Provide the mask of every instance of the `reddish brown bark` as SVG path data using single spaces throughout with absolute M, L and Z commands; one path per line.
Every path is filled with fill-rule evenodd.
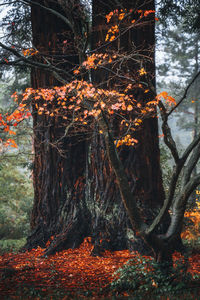
M 128 22 L 121 25 L 122 29 L 119 39 L 109 44 L 105 45 L 105 39 L 107 31 L 112 24 L 106 25 L 106 20 L 105 15 L 114 10 L 119 9 L 124 9 L 128 12 L 133 8 L 132 18 L 139 19 L 138 9 L 143 10 L 155 10 L 155 5 L 154 1 L 145 1 L 141 0 L 134 3 L 133 1 L 120 1 L 119 7 L 112 1 L 101 1 L 93 0 L 93 48 L 98 52 L 110 53 L 114 52 L 125 57 L 134 52 L 139 58 L 137 63 L 130 59 L 126 59 L 126 64 L 117 65 L 113 68 L 112 66 L 107 66 L 107 70 L 98 70 L 93 72 L 93 79 L 96 84 L 109 88 L 123 89 L 123 87 L 129 83 L 127 79 L 123 79 L 117 76 L 117 69 L 121 71 L 120 75 L 128 75 L 137 82 L 133 88 L 132 93 L 137 101 L 142 104 L 154 99 L 154 92 L 144 93 L 144 89 L 138 88 L 138 84 L 141 80 L 147 86 L 151 82 L 151 87 L 155 88 L 155 61 L 154 57 L 155 37 L 155 25 L 154 14 L 150 14 L 141 25 L 123 33 L 123 26 L 127 29 Z M 138 146 L 134 147 L 129 147 L 123 146 L 120 152 L 120 156 L 127 174 L 130 186 L 134 194 L 137 198 L 138 204 L 144 216 L 146 223 L 151 223 L 154 217 L 163 203 L 165 196 L 162 181 L 162 177 L 160 165 L 160 155 L 158 133 L 158 121 L 155 117 L 144 120 L 142 128 L 134 136 L 138 141 Z M 99 137 L 99 143 L 100 147 L 96 147 L 96 142 L 94 143 L 96 150 L 93 160 L 97 161 L 97 157 L 101 157 L 101 163 L 95 166 L 107 171 L 101 173 L 104 178 L 109 178 L 110 186 L 116 185 L 116 180 L 112 170 L 106 167 L 108 163 L 100 153 L 105 153 L 105 145 L 102 137 Z M 119 191 L 115 186 L 115 193 L 110 189 L 110 199 L 116 203 L 120 203 L 121 199 Z M 121 130 L 118 119 L 111 125 L 116 136 L 120 135 Z M 102 190 L 106 190 L 106 180 L 98 177 L 97 176 L 95 185 L 102 185 Z M 147 73 L 147 75 L 141 77 L 135 76 L 142 65 Z M 127 217 L 125 212 L 123 215 L 122 224 L 127 223 Z M 169 215 L 165 221 L 166 225 L 161 231 L 166 230 L 169 222 Z M 141 247 L 137 243 L 136 250 L 145 246 L 141 241 Z M 112 68 L 112 72 L 109 72 L 109 68 Z
M 91 235 L 95 246 L 93 254 L 100 254 L 102 249 L 108 248 L 114 250 L 128 248 L 128 241 L 126 233 L 128 221 L 113 171 L 108 161 L 104 141 L 98 133 L 98 128 L 94 128 L 93 136 L 86 143 L 85 138 L 82 134 L 73 137 L 71 134 L 65 137 L 66 124 L 61 123 L 59 118 L 37 115 L 37 109 L 33 104 L 34 145 L 35 153 L 34 168 L 33 172 L 35 196 L 32 217 L 32 233 L 28 240 L 27 247 L 31 248 L 39 245 L 43 246 L 52 234 L 56 237 L 46 252 L 51 253 L 66 248 L 79 246 L 85 236 Z M 150 222 L 155 211 L 162 204 L 164 195 L 159 160 L 158 132 L 157 119 L 151 119 L 144 121 L 143 128 L 136 134 L 140 145 L 136 148 L 125 147 L 120 151 L 120 156 L 123 162 L 133 192 L 137 194 L 138 202 L 145 215 L 146 222 Z M 70 80 L 71 67 L 78 62 L 78 55 L 73 33 L 63 21 L 36 5 L 32 6 L 33 44 L 44 56 L 39 58 L 43 63 L 47 59 L 68 71 Z M 119 52 L 132 51 L 132 41 L 134 41 L 137 50 L 152 58 L 143 64 L 154 86 L 155 69 L 153 53 L 154 39 L 154 21 L 152 25 L 130 31 L 121 37 Z M 104 33 L 105 14 L 116 8 L 111 0 L 106 2 L 93 1 L 93 48 L 101 44 Z M 48 87 L 60 84 L 52 74 L 38 69 L 32 69 L 32 84 L 33 88 Z M 115 78 L 111 81 L 107 81 L 110 72 L 97 73 L 93 75 L 93 82 L 98 83 L 104 82 L 109 87 L 119 84 L 119 78 Z M 152 95 L 145 96 L 141 89 L 135 88 L 133 92 L 135 98 L 140 102 L 152 99 Z M 54 1 L 37 1 L 65 14 L 61 7 Z M 130 69 L 133 74 L 138 70 L 138 65 L 128 61 L 123 71 Z M 118 121 L 113 122 L 115 134 L 121 131 Z M 148 1 L 148 7 L 144 5 L 144 9 L 153 9 L 153 1 Z M 128 1 L 123 3 L 127 9 L 132 8 Z M 67 39 L 67 48 L 63 49 L 63 43 Z M 109 49 L 116 51 L 116 44 Z M 60 76 L 66 79 L 61 71 Z
M 34 149 L 35 153 L 33 175 L 35 196 L 31 220 L 32 233 L 28 240 L 27 247 L 31 248 L 39 245 L 44 246 L 51 235 L 57 235 L 61 234 L 58 239 L 60 244 L 67 243 L 66 247 L 72 247 L 81 243 L 84 237 L 88 235 L 90 224 L 89 214 L 84 204 L 85 192 L 84 193 L 85 179 L 84 175 L 85 171 L 86 143 L 81 134 L 74 137 L 69 135 L 65 137 L 65 132 L 66 124 L 58 117 L 43 116 L 37 114 L 37 108 L 33 103 Z M 64 69 L 71 73 L 71 69 L 78 61 L 78 54 L 74 48 L 74 37 L 71 31 L 62 20 L 39 6 L 33 4 L 31 14 L 32 22 L 33 44 L 40 53 L 40 60 L 44 63 L 47 59 L 54 65 Z M 32 88 L 49 87 L 60 84 L 55 78 L 53 74 L 37 69 L 33 69 L 31 74 Z M 65 13 L 60 6 L 54 1 L 37 1 L 38 3 L 56 10 L 63 14 Z M 67 40 L 67 46 L 62 42 Z M 68 242 L 64 240 L 69 235 Z
M 95 248 L 93 254 L 100 254 L 102 248 L 117 249 L 122 249 L 127 248 L 126 237 L 126 224 L 122 224 L 122 218 L 119 214 L 115 216 L 113 210 L 114 201 L 117 191 L 113 181 L 106 177 L 105 170 L 101 169 L 102 163 L 95 153 L 95 148 L 91 153 L 91 148 L 83 133 L 72 137 L 71 132 L 65 138 L 65 132 L 66 124 L 63 124 L 59 118 L 51 117 L 37 114 L 37 108 L 33 103 L 34 146 L 35 154 L 33 175 L 35 196 L 31 222 L 32 228 L 32 233 L 28 239 L 27 248 L 35 247 L 39 245 L 44 247 L 46 242 L 52 235 L 56 236 L 46 252 L 48 255 L 64 248 L 75 247 L 79 246 L 85 236 L 92 236 L 92 242 L 103 240 L 100 249 Z M 62 21 L 39 6 L 33 4 L 32 11 L 33 37 L 33 44 L 44 56 L 40 58 L 43 63 L 47 58 L 54 64 L 58 61 L 60 67 L 71 72 L 71 67 L 78 62 L 78 55 L 77 50 L 74 46 L 74 37 L 72 32 Z M 33 88 L 45 87 L 49 87 L 60 84 L 52 74 L 38 69 L 33 69 L 31 78 Z M 38 2 L 41 4 L 49 5 L 49 7 L 65 14 L 59 6 L 50 1 Z M 96 186 L 96 177 L 102 178 L 107 185 L 105 191 L 103 183 Z M 68 47 L 65 51 L 64 56 L 62 51 L 63 40 L 67 40 Z M 107 163 L 106 169 L 111 169 Z M 91 159 L 95 155 L 96 161 Z M 119 208 L 119 210 L 122 205 L 120 201 Z M 102 171 L 105 177 L 102 177 Z M 124 209 L 121 214 L 124 215 Z

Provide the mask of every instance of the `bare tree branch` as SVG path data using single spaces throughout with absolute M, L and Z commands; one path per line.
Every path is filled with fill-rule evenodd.
M 161 117 L 163 122 L 162 123 L 162 129 L 164 136 L 164 141 L 167 146 L 170 150 L 173 157 L 176 163 L 180 162 L 179 161 L 179 156 L 175 141 L 174 140 L 171 133 L 171 130 L 168 124 L 168 115 L 165 107 L 161 101 L 160 100 L 158 104 L 160 111 Z
M 47 7 L 43 5 L 38 2 L 33 1 L 29 0 L 22 0 L 18 1 L 24 4 L 27 4 L 31 5 L 33 4 L 41 7 L 42 8 L 55 15 L 59 18 L 63 20 L 70 28 L 74 33 L 74 24 L 71 23 L 68 18 L 67 18 L 63 15 L 57 11 L 53 9 Z
M 183 180 L 183 187 L 189 182 L 192 172 L 198 161 L 200 157 L 200 142 L 193 151 L 193 152 L 190 158 L 184 171 Z
M 175 235 L 180 233 L 186 205 L 188 199 L 191 194 L 196 188 L 200 183 L 200 173 L 194 177 L 184 186 L 180 196 L 179 196 L 175 202 L 173 207 L 172 218 L 170 225 L 166 234 L 166 239 L 168 239 Z
M 66 81 L 58 74 L 62 74 L 67 76 L 67 78 L 71 79 L 71 74 L 65 70 L 54 66 L 48 62 L 49 63 L 44 64 L 24 56 L 19 53 L 18 51 L 11 47 L 9 47 L 0 42 L 0 47 L 10 52 L 16 56 L 17 58 L 18 56 L 18 60 L 11 61 L 6 62 L 2 61 L 1 60 L 0 65 L 22 65 L 19 63 L 23 62 L 26 66 L 32 67 L 36 67 L 41 69 L 46 70 L 53 73 L 56 78 L 64 84 L 68 81 Z
M 175 161 L 176 165 L 172 175 L 169 187 L 169 192 L 167 197 L 159 213 L 152 223 L 150 227 L 146 231 L 147 234 L 151 234 L 160 223 L 170 207 L 174 198 L 177 183 L 181 172 L 183 168 L 186 161 L 194 148 L 198 145 L 197 149 L 193 155 L 188 163 L 188 167 L 185 179 L 189 180 L 192 171 L 195 165 L 198 160 L 200 155 L 199 151 L 200 146 L 198 144 L 200 141 L 200 134 L 195 138 L 193 142 L 189 145 L 183 154 L 181 158 L 179 158 L 178 150 L 177 149 L 176 144 L 172 136 L 171 131 L 168 125 L 168 115 L 165 107 L 162 102 L 159 102 L 159 106 L 163 122 L 162 124 L 162 128 L 164 135 L 164 139 L 165 143 L 170 150 Z
M 169 192 L 167 198 L 166 198 L 162 207 L 160 211 L 153 221 L 152 223 L 146 231 L 146 234 L 151 234 L 161 222 L 163 219 L 163 218 L 168 211 L 172 203 L 174 196 L 177 182 L 182 168 L 180 164 L 177 164 L 177 165 L 172 174 L 171 180 L 169 186 Z
M 181 98 L 177 103 L 167 114 L 169 116 L 171 115 L 174 110 L 176 110 L 176 109 L 183 101 L 187 96 L 187 94 L 191 86 L 196 80 L 199 76 L 200 74 L 200 70 L 194 77 L 191 81 L 186 88 L 184 93 L 182 97 Z
M 188 146 L 183 154 L 181 159 L 185 162 L 192 151 L 198 144 L 200 141 L 200 132 L 195 139 L 194 139 L 192 143 L 188 145 Z

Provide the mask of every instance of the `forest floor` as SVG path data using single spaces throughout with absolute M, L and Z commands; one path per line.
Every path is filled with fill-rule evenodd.
M 131 259 L 137 254 L 128 250 L 112 252 L 106 251 L 102 257 L 95 257 L 91 256 L 92 246 L 88 238 L 82 244 L 78 249 L 71 249 L 63 251 L 49 257 L 42 257 L 44 249 L 40 248 L 34 249 L 30 252 L 18 253 L 6 253 L 0 256 L 0 299 L 90 299 L 127 299 L 127 293 L 120 294 L 120 297 L 113 297 L 110 291 L 109 286 L 113 279 L 113 273 L 126 262 Z M 190 266 L 188 271 L 194 274 L 200 273 L 200 254 L 195 254 L 190 257 Z M 179 253 L 173 256 L 175 262 L 179 257 Z M 193 299 L 200 299 L 200 295 L 199 298 L 190 298 Z

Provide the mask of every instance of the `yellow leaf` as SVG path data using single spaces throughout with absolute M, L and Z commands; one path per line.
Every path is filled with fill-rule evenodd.
M 113 36 L 110 37 L 109 41 L 113 41 L 115 38 L 114 34 Z
M 132 105 L 128 105 L 127 107 L 127 111 L 129 111 L 133 110 L 133 106 Z
M 140 76 L 142 76 L 146 74 L 147 74 L 147 73 L 144 68 L 141 68 L 139 71 Z

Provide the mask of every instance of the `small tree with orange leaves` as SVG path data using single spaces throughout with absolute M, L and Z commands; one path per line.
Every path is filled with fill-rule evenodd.
M 92 84 L 82 80 L 74 80 L 74 81 L 61 87 L 55 87 L 51 89 L 42 89 L 36 90 L 28 88 L 25 92 L 20 107 L 25 106 L 28 99 L 31 99 L 38 107 L 38 114 L 46 114 L 52 117 L 61 118 L 66 125 L 66 134 L 76 134 L 76 132 L 92 130 L 95 121 L 100 127 L 99 134 L 103 134 L 106 142 L 106 148 L 110 163 L 115 173 L 123 202 L 127 211 L 133 227 L 136 231 L 148 244 L 152 249 L 158 261 L 162 261 L 170 258 L 173 250 L 173 240 L 181 233 L 184 214 L 189 196 L 200 183 L 200 175 L 191 178 L 191 174 L 193 169 L 200 156 L 200 135 L 189 145 L 180 158 L 168 125 L 167 118 L 183 100 L 183 98 L 176 104 L 175 99 L 171 97 L 165 92 L 155 95 L 155 100 L 148 102 L 143 106 L 138 104 L 137 102 L 128 92 L 131 87 L 129 84 L 126 88 L 126 93 L 120 93 L 115 90 L 108 90 L 97 88 Z M 169 188 L 169 192 L 163 206 L 151 225 L 149 226 L 143 221 L 143 217 L 140 210 L 138 209 L 136 200 L 130 188 L 126 174 L 118 154 L 118 150 L 124 145 L 132 147 L 137 147 L 138 142 L 134 136 L 137 131 L 139 132 L 143 122 L 147 118 L 152 117 L 156 117 L 156 107 L 159 107 L 163 121 L 162 126 L 165 142 L 172 154 L 176 164 L 172 176 Z M 171 222 L 166 234 L 162 235 L 155 234 L 155 228 L 162 222 L 162 218 L 169 208 L 172 208 Z M 184 166 L 185 166 L 185 171 L 183 179 L 185 183 L 179 196 L 174 199 L 175 191 L 178 179 Z M 118 138 L 114 137 L 114 132 L 112 126 L 113 121 L 116 117 L 120 118 L 122 127 L 121 134 Z M 85 65 L 89 64 L 91 66 L 94 56 L 82 64 Z M 133 119 L 130 113 L 132 109 L 137 117 Z M 99 63 L 92 63 L 92 67 L 97 67 Z M 166 103 L 164 104 L 162 98 Z
M 192 171 L 200 155 L 200 135 L 188 146 L 183 155 L 179 154 L 168 124 L 168 118 L 176 108 L 184 99 L 187 93 L 188 87 L 183 97 L 177 102 L 165 92 L 157 95 L 152 84 L 153 78 L 146 68 L 151 63 L 152 55 L 146 56 L 142 53 L 135 50 L 128 53 L 112 51 L 112 47 L 110 51 L 88 55 L 87 59 L 81 62 L 74 68 L 73 73 L 78 78 L 60 87 L 56 86 L 51 88 L 27 89 L 23 95 L 20 106 L 22 110 L 27 109 L 27 104 L 31 102 L 34 108 L 33 114 L 40 116 L 47 116 L 48 121 L 59 120 L 59 126 L 65 127 L 65 134 L 59 138 L 52 146 L 59 148 L 59 144 L 66 135 L 71 136 L 93 130 L 97 123 L 99 127 L 99 134 L 104 136 L 106 148 L 106 154 L 116 177 L 122 200 L 129 216 L 132 227 L 136 232 L 151 248 L 157 261 L 171 260 L 171 255 L 174 249 L 174 241 L 180 236 L 187 199 L 191 193 L 200 183 L 200 175 L 191 178 Z M 130 186 L 128 177 L 118 153 L 124 146 L 137 148 L 139 143 L 138 138 L 148 120 L 156 118 L 156 110 L 157 106 L 160 110 L 164 140 L 170 150 L 175 162 L 175 166 L 170 183 L 169 192 L 162 207 L 153 221 L 149 225 L 144 220 L 144 214 L 138 206 L 138 198 Z M 143 20 L 148 27 L 149 21 L 144 20 L 154 14 L 154 10 L 139 10 L 135 12 L 128 10 L 115 10 L 106 16 L 108 24 L 113 18 L 119 20 L 120 25 L 111 24 L 106 33 L 105 42 L 109 44 L 117 42 L 122 35 L 126 36 L 127 27 L 120 32 L 120 26 L 124 21 L 125 25 L 129 24 L 129 29 L 135 29 Z M 25 54 L 32 55 L 32 51 L 23 54 L 23 60 L 30 64 L 45 68 L 55 73 L 59 81 L 64 81 L 61 75 L 62 71 L 55 66 L 35 62 L 29 58 L 24 58 Z M 169 208 L 172 208 L 171 222 L 165 234 L 157 234 L 156 230 L 168 212 Z M 96 80 L 92 83 L 84 78 L 94 78 L 95 71 L 99 76 L 98 70 L 109 75 L 105 83 L 100 83 Z M 184 166 L 185 170 L 183 178 L 184 185 L 179 195 L 175 200 L 175 189 Z M 129 75 L 131 64 L 126 62 L 134 61 L 138 67 L 133 77 Z M 9 48 L 12 53 L 17 55 L 16 50 Z M 145 161 L 148 165 L 148 158 L 142 157 Z M 119 130 L 115 129 L 116 119 Z M 137 17 L 131 19 L 133 13 Z M 162 99 L 168 104 L 163 105 Z M 139 197 L 146 197 L 145 193 Z M 149 54 L 153 49 L 148 49 Z M 33 54 L 38 55 L 38 51 Z M 141 62 L 145 62 L 144 66 Z

